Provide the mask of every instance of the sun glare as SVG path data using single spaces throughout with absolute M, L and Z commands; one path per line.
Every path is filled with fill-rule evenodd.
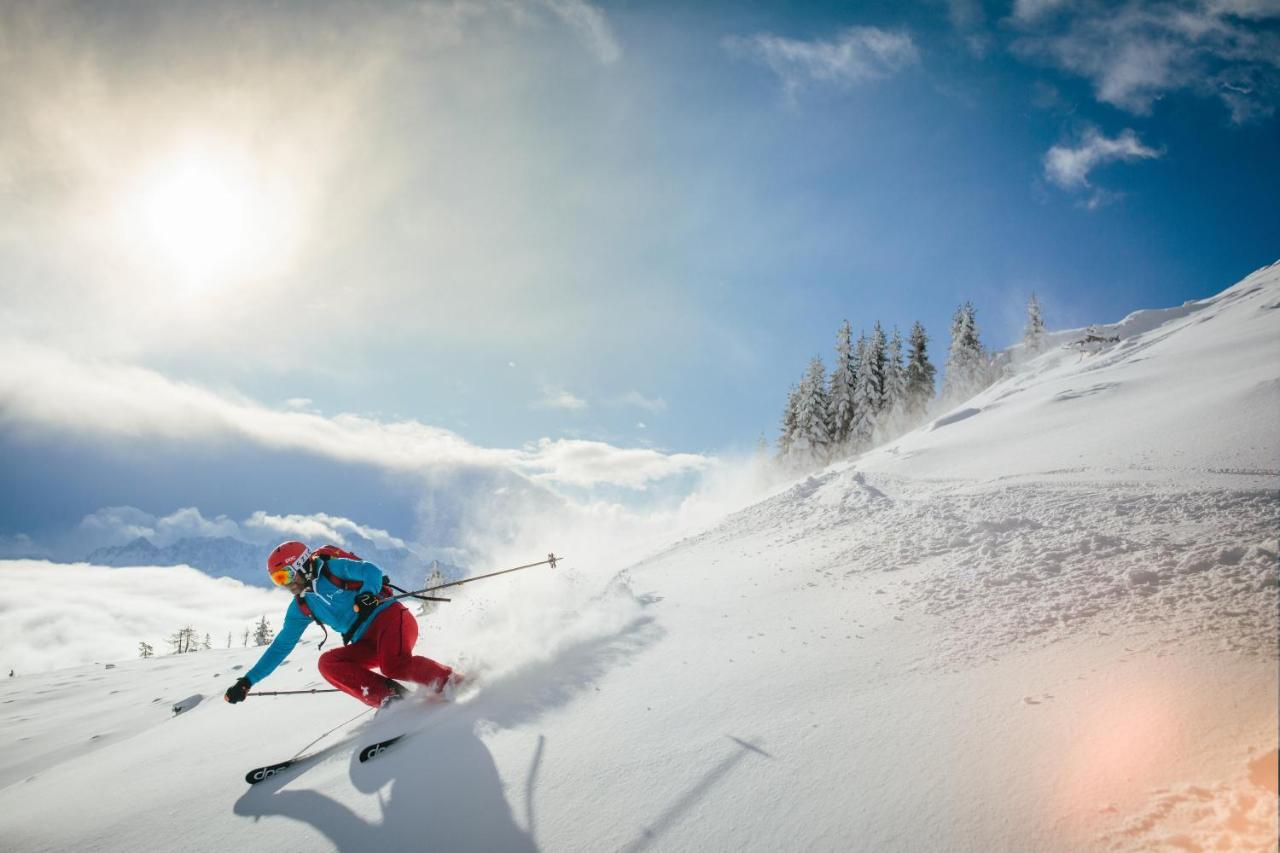
M 121 223 L 131 255 L 169 280 L 186 287 L 209 287 L 261 278 L 281 271 L 288 263 L 294 247 L 296 232 L 289 195 L 278 181 L 272 181 L 249 156 L 192 148 L 158 161 L 134 181 L 121 210 Z

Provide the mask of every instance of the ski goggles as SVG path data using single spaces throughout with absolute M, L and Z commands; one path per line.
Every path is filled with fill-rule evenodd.
M 302 569 L 311 558 L 312 554 L 309 550 L 301 553 L 290 563 L 272 570 L 269 574 L 272 581 L 277 585 L 283 587 L 288 587 L 298 575 L 298 570 Z

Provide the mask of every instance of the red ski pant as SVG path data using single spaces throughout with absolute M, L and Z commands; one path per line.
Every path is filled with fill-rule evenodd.
M 320 656 L 318 664 L 320 673 L 331 685 L 376 708 L 391 691 L 388 678 L 435 686 L 442 686 L 453 670 L 428 658 L 411 654 L 419 633 L 417 622 L 407 608 L 397 602 L 379 613 L 360 640 L 350 645 L 332 649 Z M 375 667 L 381 671 L 382 676 L 372 672 Z

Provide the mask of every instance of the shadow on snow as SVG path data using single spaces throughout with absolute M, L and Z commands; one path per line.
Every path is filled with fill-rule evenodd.
M 378 796 L 382 820 L 369 820 L 344 803 L 315 790 L 285 790 L 288 783 L 307 773 L 285 773 L 250 788 L 234 804 L 234 814 L 255 819 L 270 816 L 286 817 L 312 826 L 340 851 L 377 849 L 535 851 L 533 798 L 546 738 L 540 735 L 524 790 L 526 831 L 515 822 L 495 762 L 476 731 L 481 722 L 488 728 L 511 728 L 532 722 L 548 711 L 563 706 L 599 681 L 608 671 L 654 643 L 663 633 L 650 617 L 642 617 L 615 634 L 570 646 L 551 660 L 523 669 L 486 685 L 472 700 L 430 711 L 424 724 L 408 739 L 377 760 L 361 765 L 353 753 L 349 773 L 352 784 L 361 793 Z

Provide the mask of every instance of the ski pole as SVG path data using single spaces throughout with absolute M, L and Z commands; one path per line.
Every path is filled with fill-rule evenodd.
M 316 689 L 304 690 L 282 691 L 260 692 L 249 692 L 245 697 L 260 696 L 298 695 L 301 694 L 311 694 L 333 692 L 342 692 L 335 688 L 330 688 L 326 689 Z
M 553 570 L 559 561 L 565 559 L 552 553 L 544 560 L 499 571 L 431 587 L 416 591 L 394 596 L 387 600 L 395 600 L 407 597 L 414 596 L 464 584 L 542 565 L 549 565 Z
M 452 599 L 440 597 L 423 595 L 416 592 L 412 592 L 406 591 L 396 585 L 388 583 L 389 588 L 399 593 L 403 593 L 403 597 L 411 597 L 423 601 L 450 602 Z M 396 596 L 397 599 L 402 596 Z

